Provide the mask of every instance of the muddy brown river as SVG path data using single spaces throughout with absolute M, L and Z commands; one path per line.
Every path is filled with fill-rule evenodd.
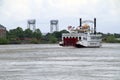
M 101 48 L 82 48 L 66 47 L 62 47 L 57 44 L 26 44 L 24 45 L 0 45 L 0 80 L 120 80 L 120 44 L 103 44 Z

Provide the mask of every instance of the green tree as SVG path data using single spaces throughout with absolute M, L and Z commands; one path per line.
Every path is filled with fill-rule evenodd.
M 5 38 L 0 38 L 0 44 L 8 44 L 9 42 L 9 40 Z
M 59 32 L 64 33 L 68 33 L 70 32 L 66 30 L 62 30 Z
M 70 33 L 66 30 L 62 30 L 60 31 L 56 31 L 52 33 L 53 36 L 57 38 L 58 41 L 60 41 L 62 37 L 62 34 L 65 33 Z
M 116 33 L 114 33 L 115 38 L 120 38 L 120 34 Z
M 24 36 L 28 38 L 32 38 L 33 37 L 33 33 L 32 30 L 28 29 L 27 28 L 24 32 Z
M 9 30 L 7 33 L 7 37 L 10 39 L 23 38 L 24 38 L 24 33 L 22 28 L 18 27 L 15 29 Z
M 21 27 L 17 27 L 15 31 L 16 32 L 16 36 L 19 38 L 24 38 L 24 32 L 22 28 Z
M 7 32 L 7 38 L 10 40 L 16 40 L 17 36 L 16 34 L 16 30 L 14 29 L 10 30 Z
M 61 38 L 61 32 L 57 31 L 56 31 L 52 33 L 52 37 L 53 36 L 58 40 L 62 39 Z
M 54 36 L 49 36 L 49 42 L 52 43 L 56 43 L 57 42 L 57 38 Z
M 42 38 L 42 34 L 40 30 L 41 29 L 36 29 L 33 33 L 33 37 L 37 39 L 41 39 Z
M 106 37 L 106 42 L 114 43 L 115 41 L 115 36 L 114 35 L 110 35 Z

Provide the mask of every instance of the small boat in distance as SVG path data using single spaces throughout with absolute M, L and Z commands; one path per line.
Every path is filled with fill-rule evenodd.
M 60 46 L 68 46 L 83 47 L 87 47 L 94 48 L 101 47 L 102 35 L 101 34 L 97 34 L 96 29 L 96 18 L 94 18 L 94 21 L 88 20 L 82 21 L 82 18 L 80 18 L 80 26 L 77 27 L 77 28 L 70 26 L 68 26 L 68 31 L 69 29 L 70 33 L 63 33 L 62 36 L 62 41 L 60 42 L 59 43 Z M 95 25 L 93 27 L 89 24 L 87 23 L 91 23 Z

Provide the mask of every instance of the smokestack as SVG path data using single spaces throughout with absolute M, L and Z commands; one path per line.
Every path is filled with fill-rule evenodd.
M 82 18 L 80 18 L 80 28 L 82 25 Z
M 94 18 L 94 34 L 96 34 L 96 18 Z

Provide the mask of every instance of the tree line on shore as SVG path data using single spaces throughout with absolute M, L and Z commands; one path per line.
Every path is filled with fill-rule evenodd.
M 30 43 L 34 44 L 38 44 L 42 43 L 40 44 L 47 43 L 56 43 L 60 41 L 61 39 L 62 33 L 68 33 L 68 31 L 66 30 L 56 31 L 52 33 L 48 33 L 44 35 L 41 33 L 40 29 L 36 29 L 35 31 L 29 30 L 31 29 L 26 29 L 24 30 L 20 27 L 15 28 L 17 29 L 12 29 L 6 32 L 6 38 L 0 38 L 0 44 L 32 44 Z
M 120 43 L 120 34 L 116 33 L 110 34 L 112 33 L 106 33 L 108 34 L 101 33 L 102 35 L 102 41 L 106 43 Z
M 6 38 L 0 38 L 0 44 L 31 44 L 29 43 L 36 44 L 51 43 L 59 43 L 57 42 L 61 41 L 62 33 L 68 33 L 70 32 L 66 30 L 56 31 L 52 33 L 48 33 L 44 35 L 41 33 L 40 29 L 36 29 L 35 31 L 29 30 L 31 29 L 26 29 L 24 30 L 20 27 L 15 28 L 17 29 L 12 29 L 6 32 Z M 120 43 L 120 34 L 116 33 L 113 34 L 109 33 L 106 34 L 99 32 L 99 34 L 102 34 L 102 41 L 108 43 Z

